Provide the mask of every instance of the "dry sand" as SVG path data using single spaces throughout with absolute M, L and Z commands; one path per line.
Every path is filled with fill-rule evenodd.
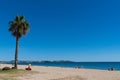
M 36 66 L 32 66 L 32 71 L 37 71 L 37 73 L 33 74 L 26 75 L 24 76 L 20 76 L 16 78 L 19 80 L 120 80 L 120 71 L 112 71 L 102 70 L 86 69 L 80 69 L 68 68 L 52 67 Z M 19 67 L 18 65 L 19 69 L 24 69 L 28 66 L 26 65 L 19 65 Z M 12 67 L 12 65 L 5 64 L 1 64 L 0 67 L 1 68 L 7 66 Z

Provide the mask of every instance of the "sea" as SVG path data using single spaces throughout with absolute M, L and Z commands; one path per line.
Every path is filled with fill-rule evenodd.
M 47 66 L 58 67 L 71 68 L 79 68 L 92 69 L 109 70 L 107 69 L 114 68 L 116 70 L 120 70 L 120 62 L 31 62 L 27 63 L 25 62 L 20 62 L 17 64 L 22 65 L 26 65 L 30 64 L 34 66 Z

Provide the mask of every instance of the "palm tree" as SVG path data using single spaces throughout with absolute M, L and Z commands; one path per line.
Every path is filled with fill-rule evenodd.
M 24 16 L 16 16 L 14 20 L 9 22 L 9 27 L 10 25 L 9 30 L 16 39 L 16 43 L 15 56 L 14 64 L 14 68 L 17 69 L 18 55 L 18 47 L 19 43 L 18 45 L 19 41 L 19 39 L 23 36 L 21 35 L 26 35 L 27 31 L 28 33 L 29 28 L 29 24 L 24 18 Z

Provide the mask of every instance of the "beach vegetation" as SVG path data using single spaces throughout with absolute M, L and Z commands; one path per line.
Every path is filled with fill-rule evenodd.
M 39 72 L 33 71 L 29 71 L 21 69 L 16 69 L 4 70 L 0 69 L 0 80 L 19 80 L 19 77 L 24 77 L 25 76 L 26 77 L 30 75 L 28 74 L 37 74 Z
M 18 49 L 19 41 L 22 36 L 22 35 L 26 35 L 27 31 L 28 33 L 29 28 L 29 24 L 24 18 L 24 16 L 16 16 L 14 20 L 9 22 L 9 30 L 16 39 L 16 43 L 15 54 L 14 64 L 14 68 L 17 69 L 18 55 Z
M 10 67 L 3 67 L 2 70 L 10 70 Z

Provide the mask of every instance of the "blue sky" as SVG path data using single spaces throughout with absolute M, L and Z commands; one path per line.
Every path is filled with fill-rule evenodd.
M 19 60 L 62 60 L 83 61 L 120 61 L 120 4 L 119 6 L 120 2 L 119 0 L 1 0 L 0 3 L 0 36 L 0 60 L 13 60 L 14 58 L 15 44 L 15 39 L 8 30 L 9 26 L 8 22 L 12 20 L 13 20 L 16 15 L 24 15 L 26 20 L 29 21 L 30 25 L 30 30 L 26 36 L 24 36 L 20 39 L 19 48 Z

